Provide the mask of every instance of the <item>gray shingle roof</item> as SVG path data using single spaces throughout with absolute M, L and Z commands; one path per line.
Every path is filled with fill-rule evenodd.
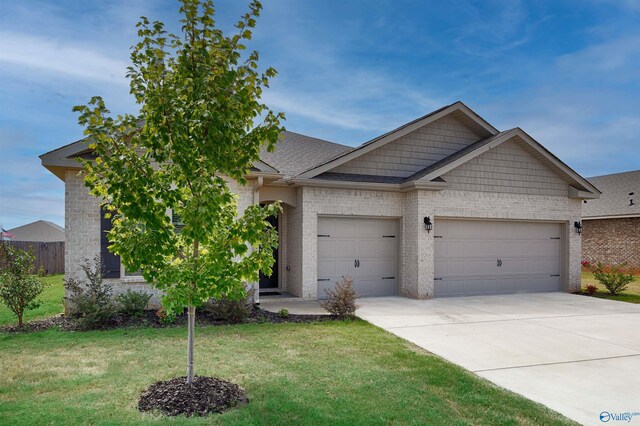
M 589 200 L 583 204 L 583 217 L 587 218 L 591 217 L 640 216 L 640 170 L 627 172 L 586 178 L 603 193 L 599 199 Z M 634 204 L 630 205 L 630 199 L 633 199 Z M 629 193 L 635 193 L 631 197 Z
M 283 140 L 278 141 L 275 152 L 268 152 L 264 148 L 260 155 L 262 160 L 272 166 L 287 177 L 292 177 L 316 165 L 327 161 L 335 157 L 353 149 L 352 147 L 323 140 L 288 131 L 285 131 Z

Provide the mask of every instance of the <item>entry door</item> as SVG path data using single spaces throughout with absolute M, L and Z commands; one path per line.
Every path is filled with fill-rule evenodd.
M 562 242 L 562 224 L 555 223 L 466 220 L 447 220 L 441 219 L 435 221 L 434 233 L 435 251 L 435 297 L 472 295 L 559 291 L 561 286 Z
M 279 268 L 278 261 L 279 256 L 278 253 L 278 246 L 273 251 L 274 262 L 272 268 L 272 272 L 270 276 L 267 276 L 260 271 L 259 276 L 259 288 L 261 289 L 278 288 L 278 272 Z M 277 233 L 279 233 L 278 220 L 278 216 L 270 216 L 265 220 L 273 226 Z
M 350 276 L 354 281 L 354 286 L 361 297 L 374 296 L 387 296 L 397 294 L 398 279 L 397 254 L 399 237 L 398 232 L 398 220 L 389 219 L 349 218 L 335 217 L 320 217 L 318 221 L 318 299 L 326 298 L 325 289 L 334 288 L 335 284 L 345 276 Z

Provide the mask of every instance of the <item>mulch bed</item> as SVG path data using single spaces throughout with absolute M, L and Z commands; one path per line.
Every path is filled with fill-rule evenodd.
M 138 406 L 139 411 L 150 411 L 157 410 L 169 416 L 183 415 L 188 416 L 204 416 L 215 413 L 220 413 L 236 406 L 248 403 L 248 399 L 245 390 L 233 383 L 213 377 L 195 376 L 192 384 L 187 384 L 186 377 L 180 377 L 167 381 L 161 381 L 152 385 L 141 395 Z
M 71 316 L 60 315 L 54 317 L 26 322 L 21 328 L 15 324 L 0 326 L 0 332 L 35 332 L 55 328 L 65 331 L 88 331 L 78 325 L 75 318 Z M 139 326 L 160 328 L 186 325 L 187 319 L 186 314 L 177 316 L 175 321 L 170 324 L 162 323 L 156 314 L 156 310 L 147 310 L 141 318 L 128 318 L 120 316 L 115 317 L 112 321 L 100 324 L 100 326 L 92 329 L 105 330 Z M 251 312 L 249 317 L 240 323 L 305 323 L 323 321 L 333 321 L 338 317 L 327 315 L 302 315 L 290 314 L 285 317 L 278 316 L 278 314 L 254 307 Z M 223 325 L 238 324 L 238 322 L 231 322 L 209 316 L 205 311 L 196 311 L 196 325 Z

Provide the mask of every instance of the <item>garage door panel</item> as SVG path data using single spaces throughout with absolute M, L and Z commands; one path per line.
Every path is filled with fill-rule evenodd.
M 436 238 L 434 243 L 435 253 L 435 296 L 473 295 L 541 291 L 556 291 L 560 289 L 560 278 L 562 251 L 562 244 L 560 238 L 562 228 L 561 224 L 527 222 L 455 220 L 435 220 Z
M 353 278 L 356 291 L 362 296 L 385 296 L 397 294 L 397 272 L 398 232 L 399 228 L 397 220 L 369 218 L 347 218 L 333 217 L 327 218 L 319 217 L 318 222 L 318 298 L 326 298 L 324 289 L 334 288 L 337 281 L 341 280 L 343 276 L 348 275 Z M 329 236 L 322 236 L 321 230 Z M 325 240 L 332 243 L 324 244 Z

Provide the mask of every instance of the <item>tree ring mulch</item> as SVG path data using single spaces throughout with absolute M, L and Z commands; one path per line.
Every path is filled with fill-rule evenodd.
M 236 406 L 248 403 L 248 399 L 245 390 L 236 384 L 213 377 L 195 376 L 192 384 L 187 384 L 185 376 L 166 381 L 161 381 L 152 385 L 141 395 L 138 406 L 139 411 L 158 410 L 166 415 L 173 416 L 184 415 L 189 416 L 206 416 L 213 413 L 220 413 Z

